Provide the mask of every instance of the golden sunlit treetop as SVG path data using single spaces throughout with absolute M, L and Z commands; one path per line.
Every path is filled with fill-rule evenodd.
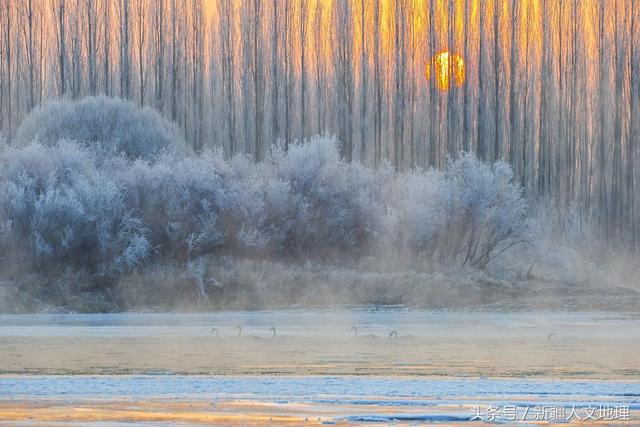
M 459 87 L 464 84 L 465 76 L 465 66 L 464 61 L 460 55 L 446 51 L 442 51 L 432 57 L 430 61 L 426 66 L 426 77 L 429 82 L 433 76 L 437 88 L 442 91 L 448 91 L 452 85 Z M 432 74 L 432 68 L 434 71 Z

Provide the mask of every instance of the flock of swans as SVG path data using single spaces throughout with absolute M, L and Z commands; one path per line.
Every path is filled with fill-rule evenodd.
M 383 337 L 371 334 L 363 335 L 359 335 L 357 326 L 352 326 L 351 330 L 354 334 L 354 338 L 359 339 L 378 339 Z M 415 336 L 411 335 L 404 335 L 400 336 L 396 330 L 393 330 L 388 333 L 387 339 L 415 339 Z M 243 337 L 243 330 L 242 325 L 238 325 L 233 328 L 237 331 L 237 337 L 239 338 Z M 274 325 L 268 331 L 271 335 L 272 339 L 277 337 L 277 331 Z M 216 327 L 212 327 L 209 333 L 215 334 L 216 338 L 220 336 L 220 330 Z M 254 335 L 244 336 L 244 337 L 253 338 L 262 338 Z
M 383 338 L 382 336 L 370 334 L 363 335 L 359 335 L 359 330 L 357 326 L 352 326 L 350 330 L 353 334 L 354 338 L 359 339 L 378 339 Z M 396 330 L 393 330 L 388 333 L 387 338 L 390 339 L 415 339 L 416 337 L 412 335 L 399 335 Z M 234 327 L 237 332 L 237 337 L 239 338 L 243 337 L 243 329 L 241 324 Z M 273 339 L 277 337 L 277 331 L 274 325 L 268 331 Z M 215 334 L 217 339 L 220 335 L 218 327 L 212 327 L 209 333 Z M 555 340 L 557 336 L 555 332 L 552 332 L 547 335 L 546 339 L 549 341 Z M 251 338 L 263 338 L 255 335 L 249 335 L 244 337 Z

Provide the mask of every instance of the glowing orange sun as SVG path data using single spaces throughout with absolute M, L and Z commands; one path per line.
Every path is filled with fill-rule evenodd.
M 460 55 L 446 51 L 442 51 L 432 57 L 430 61 L 426 66 L 426 74 L 427 80 L 430 80 L 432 75 L 432 69 L 436 71 L 433 74 L 437 88 L 442 91 L 448 91 L 452 85 L 459 87 L 464 84 L 465 76 L 465 66 L 464 61 Z

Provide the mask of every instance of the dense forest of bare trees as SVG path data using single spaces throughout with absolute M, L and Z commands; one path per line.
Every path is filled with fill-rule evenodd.
M 592 224 L 611 245 L 636 250 L 640 242 L 639 148 L 640 124 L 640 0 L 242 0 L 0 0 L 0 130 L 9 142 L 26 113 L 48 99 L 75 99 L 98 94 L 121 97 L 156 109 L 177 124 L 195 151 L 220 146 L 228 156 L 244 152 L 259 162 L 277 140 L 286 148 L 296 140 L 319 133 L 332 132 L 341 140 L 343 159 L 376 166 L 388 161 L 400 172 L 419 167 L 440 167 L 448 156 L 456 157 L 461 150 L 475 152 L 482 160 L 508 160 L 527 195 L 556 207 L 558 223 Z

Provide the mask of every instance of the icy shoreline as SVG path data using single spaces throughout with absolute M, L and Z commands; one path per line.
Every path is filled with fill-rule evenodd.
M 570 381 L 519 379 L 442 379 L 303 376 L 299 377 L 268 376 L 242 376 L 236 377 L 160 375 L 152 376 L 63 376 L 0 376 L 0 420 L 5 412 L 14 420 L 20 420 L 21 410 L 32 420 L 54 420 L 61 410 L 66 420 L 93 422 L 121 420 L 194 422 L 203 421 L 220 423 L 238 421 L 270 424 L 275 421 L 311 421 L 325 424 L 385 422 L 501 422 L 544 421 L 575 422 L 597 416 L 599 420 L 628 421 L 636 420 L 640 404 L 640 383 L 613 381 Z

